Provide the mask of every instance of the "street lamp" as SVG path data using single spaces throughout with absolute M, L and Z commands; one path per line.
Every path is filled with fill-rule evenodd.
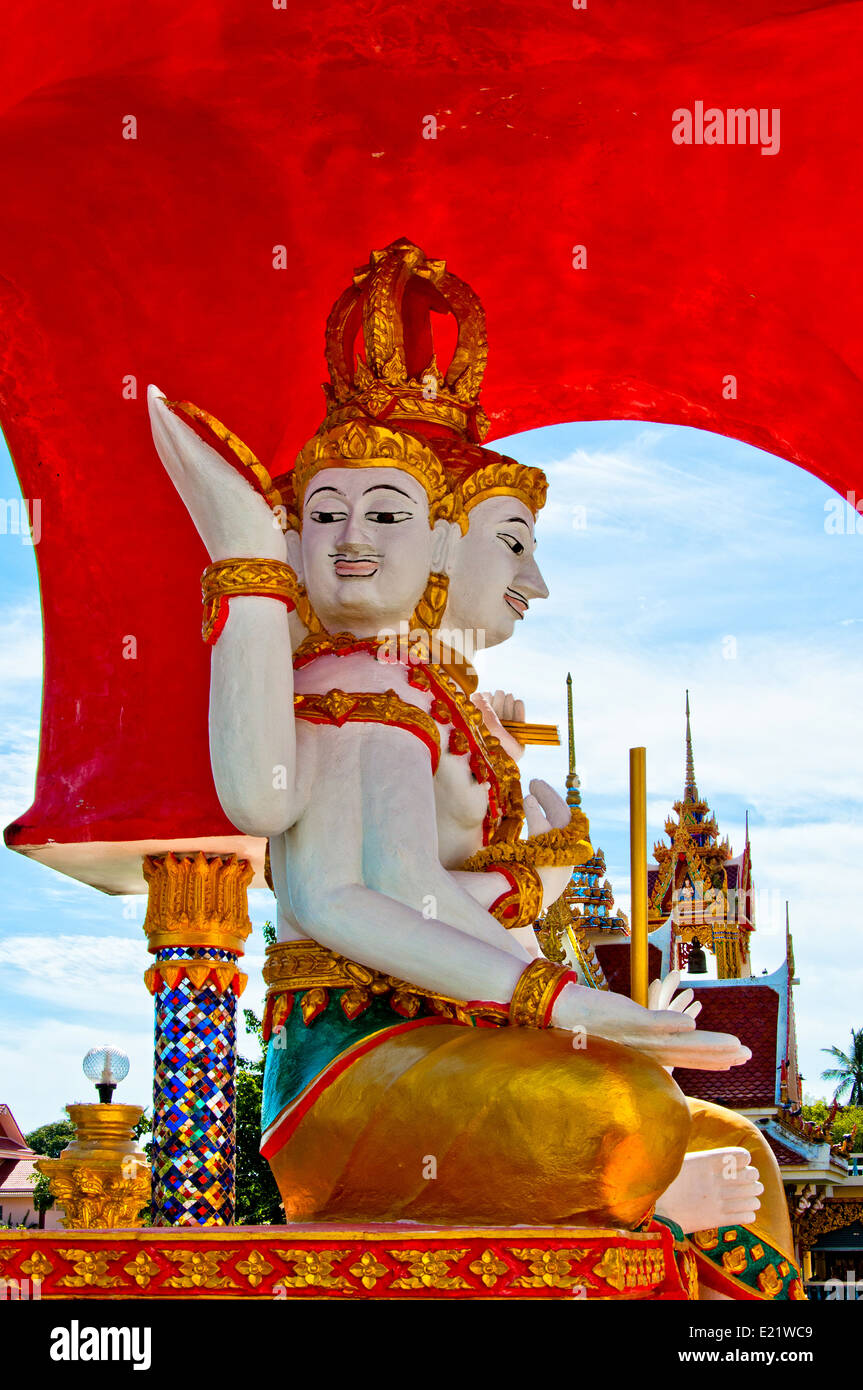
M 110 1103 L 117 1084 L 125 1079 L 128 1074 L 130 1066 L 129 1057 L 119 1049 L 107 1045 L 91 1049 L 83 1060 L 83 1070 L 87 1078 L 95 1084 L 101 1103 Z

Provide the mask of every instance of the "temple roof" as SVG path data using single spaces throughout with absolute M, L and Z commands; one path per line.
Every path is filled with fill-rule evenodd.
M 750 981 L 724 980 L 698 986 L 686 982 L 702 1005 L 698 1020 L 698 1029 L 734 1034 L 753 1054 L 748 1062 L 724 1072 L 711 1072 L 678 1068 L 674 1072 L 675 1081 L 685 1093 L 735 1109 L 772 1108 L 777 1103 L 779 1066 L 778 1041 L 780 1030 L 781 996 L 775 984 L 767 984 L 767 977 L 757 984 Z M 783 1051 L 784 1056 L 784 1028 L 782 1031 Z
M 0 1161 L 28 1156 L 33 1152 L 29 1147 L 8 1105 L 0 1103 Z
M 32 1194 L 33 1188 L 30 1179 L 36 1175 L 35 1160 L 37 1156 L 29 1146 L 8 1105 L 0 1103 L 0 1205 L 4 1196 Z
M 800 1166 L 807 1161 L 807 1156 L 791 1148 L 770 1133 L 765 1131 L 764 1138 L 777 1159 L 780 1166 Z
M 0 1206 L 4 1198 L 13 1196 L 33 1194 L 33 1183 L 38 1176 L 38 1171 L 34 1157 L 21 1160 L 17 1162 L 0 1162 Z

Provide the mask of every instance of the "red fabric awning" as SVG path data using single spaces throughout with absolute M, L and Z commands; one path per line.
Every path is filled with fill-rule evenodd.
M 290 456 L 322 417 L 323 325 L 331 303 L 369 251 L 405 234 L 475 287 L 487 309 L 491 350 L 484 400 L 495 436 L 559 421 L 628 417 L 693 425 L 735 436 L 799 463 L 840 489 L 863 490 L 862 281 L 859 275 L 862 61 L 860 5 L 770 0 L 687 0 L 658 7 L 627 0 L 575 10 L 563 0 L 409 7 L 397 0 L 366 4 L 160 0 L 141 8 L 8 0 L 0 65 L 0 151 L 5 205 L 0 230 L 0 415 L 26 497 L 42 499 L 42 536 L 37 550 L 47 639 L 43 728 L 35 804 L 6 832 L 12 846 L 224 836 L 230 829 L 215 799 L 206 750 L 208 655 L 199 638 L 198 578 L 207 557 L 152 449 L 144 401 L 147 381 L 211 409 L 270 463 L 280 444 Z M 781 149 L 674 144 L 671 113 L 695 105 L 780 109 Z M 273 247 L 286 246 L 288 269 L 273 269 Z M 587 247 L 587 269 L 572 269 L 575 245 Z M 727 375 L 737 377 L 738 399 L 722 398 Z M 422 138 L 427 115 L 438 119 L 437 140 Z M 137 637 L 137 659 L 123 659 L 124 638 Z M 125 117 L 136 118 L 137 140 L 122 138 Z M 127 377 L 137 379 L 137 399 L 123 397 Z

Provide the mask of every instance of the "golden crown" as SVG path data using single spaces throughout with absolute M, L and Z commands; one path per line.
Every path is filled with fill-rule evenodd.
M 480 446 L 457 442 L 445 444 L 441 440 L 436 447 L 450 487 L 455 493 L 458 508 L 466 520 L 471 509 L 479 503 L 493 496 L 515 496 L 524 503 L 536 518 L 546 501 L 548 483 L 543 470 L 525 465 L 510 457 Z
M 356 269 L 352 284 L 342 293 L 329 314 L 326 331 L 326 356 L 331 383 L 323 385 L 328 408 L 325 427 L 368 418 L 395 428 L 416 425 L 453 431 L 467 439 L 479 442 L 488 434 L 488 421 L 478 402 L 488 353 L 484 310 L 473 289 L 446 269 L 446 261 L 427 259 L 420 247 L 401 237 L 382 250 L 372 251 L 368 265 Z M 456 347 L 445 371 L 438 364 L 431 324 L 432 313 L 454 315 L 458 331 Z
M 324 468 L 385 466 L 388 460 L 417 479 L 427 492 L 431 522 L 441 519 L 461 521 L 461 510 L 450 487 L 442 465 L 434 451 L 412 435 L 375 424 L 352 421 L 345 424 L 322 428 L 299 452 L 291 478 L 293 498 L 297 515 L 301 514 L 304 495 L 310 479 Z

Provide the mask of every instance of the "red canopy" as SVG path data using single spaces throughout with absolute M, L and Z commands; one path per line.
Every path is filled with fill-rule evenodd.
M 734 436 L 794 460 L 842 490 L 863 490 L 860 275 L 863 53 L 859 5 L 775 0 L 686 0 L 658 6 L 627 0 L 575 9 L 565 0 L 409 6 L 398 0 L 355 2 L 153 0 L 147 7 L 7 0 L 0 71 L 0 138 L 4 201 L 0 241 L 0 414 L 26 498 L 42 498 L 42 537 L 37 548 L 46 630 L 45 697 L 36 802 L 6 833 L 9 843 L 67 869 L 109 888 L 136 883 L 95 867 L 105 842 L 223 842 L 231 830 L 217 803 L 207 761 L 208 653 L 199 640 L 199 576 L 207 557 L 151 445 L 144 398 L 147 381 L 214 411 L 266 461 L 296 450 L 322 419 L 323 325 L 330 305 L 371 250 L 405 234 L 475 287 L 487 309 L 491 353 L 484 397 L 494 437 L 559 421 L 628 417 L 694 425 Z M 672 113 L 705 106 L 780 110 L 781 148 L 674 143 Z M 573 247 L 586 247 L 587 268 L 573 269 Z M 737 399 L 722 396 L 727 376 L 737 378 Z M 288 268 L 274 269 L 274 248 L 283 246 Z

